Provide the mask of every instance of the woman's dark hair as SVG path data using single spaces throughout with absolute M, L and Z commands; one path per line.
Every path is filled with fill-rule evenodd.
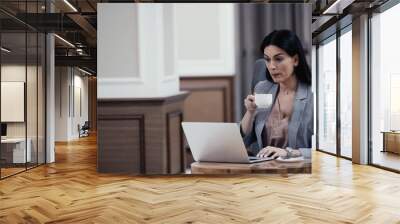
M 273 45 L 282 49 L 289 55 L 293 58 L 297 53 L 299 61 L 298 65 L 294 68 L 294 72 L 299 81 L 311 86 L 311 72 L 309 67 L 306 61 L 305 56 L 304 50 L 301 43 L 299 39 L 295 33 L 289 30 L 275 30 L 269 34 L 264 38 L 260 47 L 261 52 L 264 56 L 264 49 L 268 46 Z M 267 68 L 266 70 L 266 77 L 268 81 L 274 82 Z

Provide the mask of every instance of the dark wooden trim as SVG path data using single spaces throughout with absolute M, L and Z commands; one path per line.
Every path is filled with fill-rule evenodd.
M 97 79 L 94 77 L 89 77 L 88 80 L 88 106 L 89 104 L 88 111 L 88 119 L 90 123 L 90 131 L 93 132 L 97 131 L 97 120 L 96 116 L 97 108 L 97 92 L 96 87 L 97 89 Z
M 167 172 L 169 175 L 171 172 L 171 160 L 170 162 L 171 155 L 170 138 L 170 132 L 169 130 L 170 126 L 169 117 L 169 113 L 167 113 L 166 116 L 166 141 L 167 143 L 166 148 Z
M 316 149 L 316 151 L 328 154 L 336 157 L 341 158 L 339 156 L 334 153 L 319 149 Z
M 234 75 L 225 75 L 213 76 L 200 75 L 196 76 L 182 76 L 181 75 L 180 80 L 204 80 L 204 81 L 208 80 L 212 80 L 229 79 L 233 79 L 234 77 Z
M 170 136 L 170 130 L 169 132 L 170 126 L 170 119 L 178 116 L 180 121 L 179 123 L 180 143 L 181 165 L 180 163 L 181 168 L 181 172 L 184 173 L 185 169 L 185 152 L 183 144 L 183 131 L 181 125 L 180 125 L 183 121 L 183 112 L 181 111 L 176 111 L 172 112 L 168 112 L 166 115 L 166 132 L 167 148 L 166 153 L 167 151 L 167 173 L 170 174 L 171 172 L 171 157 Z
M 140 119 L 144 119 L 144 114 L 99 114 L 98 116 L 99 120 L 116 120 L 131 119 L 135 120 L 135 119 L 139 120 Z
M 4 180 L 5 179 L 16 175 L 27 171 L 28 170 L 22 170 L 17 172 L 16 172 L 12 174 L 4 176 L 1 177 L 1 180 Z
M 342 155 L 339 157 L 347 160 L 352 161 L 352 158 L 345 156 Z
M 146 169 L 145 142 L 145 115 L 143 114 L 130 114 L 124 115 L 120 114 L 112 115 L 113 114 L 101 115 L 102 114 L 98 115 L 98 121 L 103 120 L 135 120 L 139 121 L 139 128 L 140 148 L 139 152 L 140 154 L 140 171 L 141 175 L 146 173 Z
M 391 168 L 376 164 L 371 163 L 371 164 L 368 165 L 381 169 L 392 172 L 397 173 L 399 173 L 400 175 L 400 170 L 395 169 Z
M 329 152 L 324 150 L 318 149 L 315 150 L 319 152 L 320 152 L 333 156 L 343 159 L 345 159 L 351 161 L 352 161 L 352 158 L 345 156 L 338 156 L 337 154 Z
M 139 121 L 139 126 L 140 144 L 140 169 L 141 173 L 145 174 L 146 172 L 146 160 L 145 151 L 146 153 L 145 146 L 145 119 L 144 115 L 141 115 L 141 119 Z
M 235 77 L 231 77 L 233 78 L 229 79 L 230 91 L 231 99 L 230 97 L 231 103 L 231 107 L 232 109 L 230 110 L 231 114 L 230 112 L 231 118 L 231 122 L 234 122 L 235 120 L 235 110 L 236 112 L 235 102 L 236 100 L 234 91 L 235 87 L 234 85 L 235 83 L 234 81 Z
M 193 92 L 198 91 L 215 90 L 220 91 L 222 90 L 223 94 L 223 98 L 225 102 L 223 104 L 223 114 L 224 114 L 223 118 L 224 122 L 229 122 L 228 115 L 228 111 L 227 92 L 227 88 L 225 87 L 219 86 L 221 87 L 197 87 L 191 88 L 193 87 L 187 88 L 183 88 L 183 90 L 188 91 L 189 91 Z M 233 107 L 232 110 L 234 109 Z M 231 119 L 233 119 L 232 117 Z

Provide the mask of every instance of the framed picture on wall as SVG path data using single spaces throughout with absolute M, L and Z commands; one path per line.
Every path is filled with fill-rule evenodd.
M 25 82 L 1 82 L 1 122 L 24 122 L 24 111 L 25 91 Z

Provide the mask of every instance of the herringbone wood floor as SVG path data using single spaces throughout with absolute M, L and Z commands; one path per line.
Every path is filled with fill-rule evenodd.
M 40 167 L 7 179 L 0 181 L 0 223 L 180 223 L 374 223 L 400 223 L 400 175 L 368 166 L 352 165 L 350 161 L 336 158 L 316 151 L 313 155 L 313 171 L 311 175 L 297 174 L 286 177 L 274 175 L 210 176 L 170 177 L 165 176 L 135 177 L 124 175 L 106 175 L 96 173 L 96 144 L 94 136 L 66 144 L 57 144 L 56 151 L 57 163 Z

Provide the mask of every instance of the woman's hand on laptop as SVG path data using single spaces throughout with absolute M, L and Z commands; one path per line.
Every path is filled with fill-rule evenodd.
M 266 148 L 261 149 L 257 155 L 257 157 L 271 157 L 275 159 L 275 158 L 282 157 L 286 157 L 287 155 L 287 151 L 283 149 L 275 147 L 270 146 L 264 147 Z

